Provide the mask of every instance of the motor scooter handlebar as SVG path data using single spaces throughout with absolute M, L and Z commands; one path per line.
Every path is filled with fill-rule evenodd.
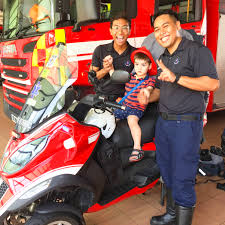
M 118 109 L 125 110 L 126 108 L 126 106 L 116 103 L 107 101 L 105 103 L 106 106 Z
M 116 102 L 113 102 L 106 100 L 107 99 L 103 96 L 97 96 L 96 100 L 98 100 L 95 102 L 100 104 L 101 105 L 102 103 L 102 107 L 104 104 L 104 107 L 108 107 L 113 108 L 124 110 L 126 109 L 126 106 L 120 104 Z M 99 101 L 101 102 L 98 102 Z

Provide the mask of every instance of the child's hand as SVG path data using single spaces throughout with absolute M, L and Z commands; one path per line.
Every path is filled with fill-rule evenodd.
M 110 65 L 112 65 L 113 61 L 113 59 L 111 55 L 106 56 L 103 60 L 103 62 L 106 62 Z
M 106 56 L 103 60 L 103 68 L 106 69 L 107 72 L 112 71 L 113 73 L 114 69 L 113 64 L 113 59 L 111 55 Z
M 119 96 L 116 100 L 117 103 L 119 103 L 122 98 L 120 97 Z
M 146 88 L 143 89 L 145 95 L 149 100 L 150 97 L 150 90 Z
M 141 89 L 137 96 L 139 103 L 143 105 L 147 105 L 149 101 L 150 95 L 150 90 L 146 89 L 148 88 L 144 88 L 142 89 Z

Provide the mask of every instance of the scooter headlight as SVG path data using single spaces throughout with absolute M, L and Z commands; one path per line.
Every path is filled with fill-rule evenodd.
M 49 135 L 46 135 L 27 144 L 17 150 L 14 154 L 10 156 L 8 160 L 4 166 L 3 171 L 9 174 L 12 174 L 16 172 L 25 167 L 25 165 L 31 161 L 37 154 L 43 150 L 47 142 Z

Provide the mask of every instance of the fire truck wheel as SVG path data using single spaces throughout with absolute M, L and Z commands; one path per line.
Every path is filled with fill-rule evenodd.
M 71 214 L 63 212 L 64 213 L 55 212 L 57 213 L 45 214 L 35 214 L 24 224 L 27 225 L 81 225 L 81 224 L 76 217 Z

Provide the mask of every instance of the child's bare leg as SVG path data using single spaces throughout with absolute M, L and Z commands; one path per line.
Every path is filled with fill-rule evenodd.
M 139 118 L 138 117 L 134 115 L 131 115 L 127 117 L 128 124 L 130 129 L 134 144 L 133 149 L 134 149 L 130 158 L 129 157 L 129 161 L 136 161 L 140 160 L 143 156 L 143 152 L 138 150 L 141 150 L 141 129 L 138 123 L 139 122 Z
M 131 133 L 134 143 L 134 147 L 132 148 L 137 149 L 141 149 L 141 129 L 138 123 L 139 122 L 139 118 L 138 117 L 134 115 L 131 115 L 127 117 L 128 123 Z

